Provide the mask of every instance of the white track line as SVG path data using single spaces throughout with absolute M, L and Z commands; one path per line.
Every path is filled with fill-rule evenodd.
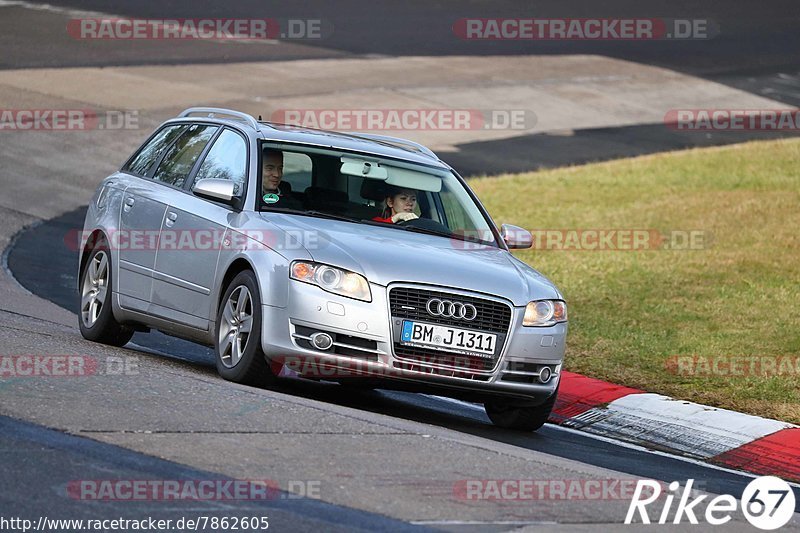
M 22 0 L 0 0 L 0 8 L 7 7 L 19 7 L 32 10 L 49 12 L 77 17 L 96 18 L 110 18 L 108 17 L 122 18 L 106 13 L 68 8 L 46 4 L 33 3 Z
M 586 432 L 580 430 L 552 424 L 548 424 L 548 427 L 555 430 L 583 436 L 584 437 L 619 446 L 624 448 L 652 454 L 677 460 L 694 465 L 712 469 L 753 479 L 761 476 L 754 474 L 708 463 L 698 459 L 695 459 L 672 454 L 658 450 L 652 450 L 640 445 Z M 483 408 L 479 405 L 456 399 L 424 394 L 424 396 L 434 399 L 460 405 L 470 409 L 483 412 Z M 800 489 L 800 484 L 789 482 L 790 485 Z

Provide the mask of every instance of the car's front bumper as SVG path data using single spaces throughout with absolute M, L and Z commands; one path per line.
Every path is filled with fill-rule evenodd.
M 395 355 L 393 335 L 400 324 L 393 324 L 388 300 L 389 288 L 371 284 L 372 302 L 364 302 L 332 294 L 310 284 L 290 281 L 287 308 L 263 305 L 262 348 L 275 369 L 283 365 L 290 371 L 307 377 L 338 381 L 365 377 L 378 380 L 386 386 L 421 391 L 427 391 L 480 401 L 497 396 L 516 397 L 519 402 L 540 403 L 550 397 L 557 388 L 564 356 L 567 323 L 546 327 L 522 327 L 524 307 L 512 307 L 510 330 L 494 367 L 487 370 L 469 365 L 458 366 L 439 364 L 433 359 L 424 362 L 412 361 Z M 330 333 L 339 343 L 326 351 L 316 349 L 307 341 L 312 332 Z M 554 375 L 546 384 L 537 379 L 537 374 L 546 365 Z M 435 288 L 453 295 L 476 295 L 465 291 Z

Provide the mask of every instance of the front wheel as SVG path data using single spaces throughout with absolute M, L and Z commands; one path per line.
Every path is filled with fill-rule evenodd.
M 262 350 L 260 336 L 262 321 L 261 301 L 256 279 L 252 271 L 246 270 L 237 275 L 230 283 L 220 303 L 217 315 L 215 339 L 216 366 L 219 374 L 225 379 L 239 383 L 253 385 L 265 385 L 275 381 L 275 376 L 270 369 Z
M 529 406 L 519 406 L 509 402 L 504 401 L 486 402 L 484 406 L 486 413 L 494 425 L 504 428 L 522 431 L 536 431 L 546 423 L 553 408 L 557 397 L 558 389 L 541 405 L 533 407 Z
M 130 340 L 134 333 L 133 329 L 118 323 L 113 315 L 111 304 L 112 293 L 111 286 L 111 258 L 107 247 L 99 244 L 91 253 L 81 273 L 79 326 L 81 334 L 85 339 L 114 346 L 123 346 Z

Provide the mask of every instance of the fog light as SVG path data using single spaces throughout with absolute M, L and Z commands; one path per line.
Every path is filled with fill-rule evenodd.
M 546 366 L 541 369 L 539 374 L 539 378 L 538 378 L 541 383 L 545 384 L 549 382 L 552 376 L 552 372 L 549 367 Z
M 326 333 L 318 332 L 310 335 L 311 342 L 316 349 L 323 350 L 327 350 L 333 345 L 333 340 L 331 336 Z

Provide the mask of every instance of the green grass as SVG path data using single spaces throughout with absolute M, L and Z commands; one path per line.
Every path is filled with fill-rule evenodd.
M 800 368 L 791 374 L 738 376 L 686 376 L 669 370 L 669 356 L 733 357 L 800 358 L 800 140 L 781 140 L 678 152 L 523 174 L 474 179 L 469 182 L 498 223 L 511 223 L 530 229 L 612 229 L 699 230 L 711 237 L 710 244 L 699 250 L 598 251 L 578 250 L 527 250 L 514 253 L 558 284 L 569 304 L 570 322 L 566 363 L 567 370 L 683 399 L 800 423 Z

